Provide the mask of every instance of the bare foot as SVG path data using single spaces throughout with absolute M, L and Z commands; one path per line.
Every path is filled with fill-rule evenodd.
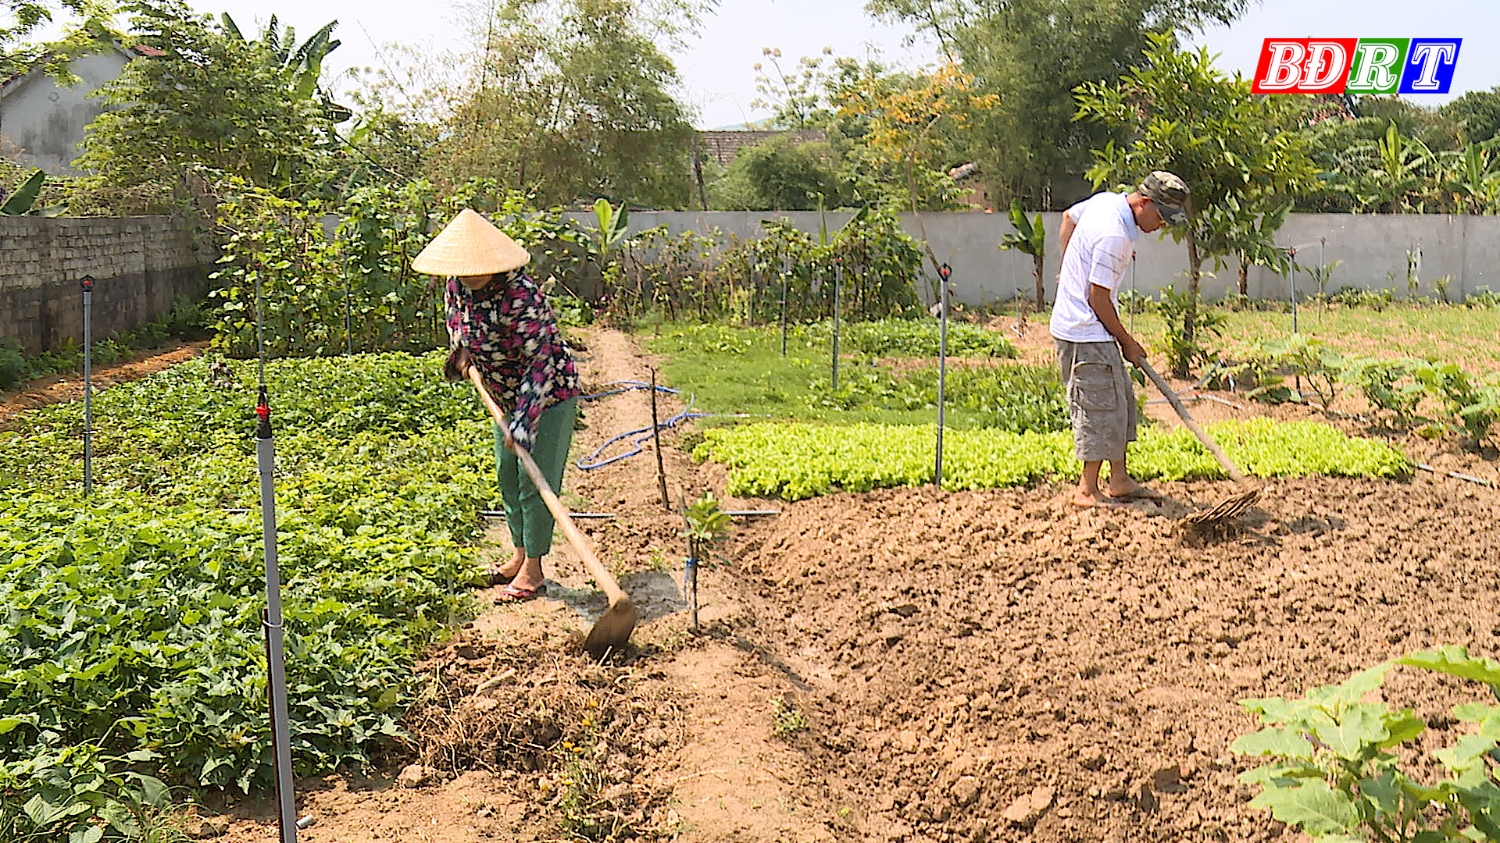
M 1124 478 L 1118 484 L 1112 479 L 1107 485 L 1107 496 L 1117 501 L 1126 500 L 1141 500 L 1160 501 L 1163 497 L 1160 493 L 1128 478 Z
M 545 584 L 545 578 L 540 558 L 527 559 L 523 557 L 523 564 L 509 584 L 511 588 L 521 590 L 538 590 Z
M 516 548 L 512 559 L 500 566 L 491 569 L 491 585 L 504 585 L 510 583 L 522 569 L 526 560 L 524 548 Z
M 1120 505 L 1117 501 L 1098 493 L 1090 494 L 1080 489 L 1071 497 L 1071 502 L 1075 507 L 1086 508 L 1108 507 Z

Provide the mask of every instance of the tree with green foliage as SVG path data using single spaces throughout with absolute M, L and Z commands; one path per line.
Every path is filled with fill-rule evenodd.
M 303 99 L 317 99 L 325 109 L 331 122 L 340 123 L 352 116 L 352 110 L 332 101 L 331 95 L 321 88 L 323 61 L 342 44 L 331 35 L 338 22 L 330 21 L 299 45 L 293 27 L 280 25 L 276 16 L 272 15 L 257 39 L 249 42 L 228 12 L 221 14 L 222 29 L 229 35 L 252 45 L 260 51 L 264 59 L 284 77 L 293 91 Z
M 853 198 L 847 184 L 839 177 L 840 162 L 828 143 L 820 141 L 803 141 L 791 135 L 781 135 L 740 149 L 723 177 L 712 186 L 711 207 L 726 210 L 773 210 L 806 211 L 824 207 L 842 207 L 850 203 Z
M 1302 133 L 1287 130 L 1289 114 L 1279 97 L 1254 97 L 1248 82 L 1237 74 L 1230 79 L 1215 68 L 1208 50 L 1181 51 L 1171 35 L 1153 35 L 1142 66 L 1130 69 L 1116 84 L 1086 83 L 1077 89 L 1078 119 L 1101 122 L 1133 139 L 1125 145 L 1105 144 L 1087 175 L 1094 185 L 1133 185 L 1153 169 L 1169 170 L 1184 178 L 1191 190 L 1189 225 L 1168 228 L 1174 238 L 1186 242 L 1189 309 L 1183 321 L 1183 341 L 1194 343 L 1202 261 L 1212 259 L 1217 268 L 1228 255 L 1269 244 L 1276 230 L 1259 222 L 1280 213 L 1316 176 Z
M 181 0 L 136 0 L 126 6 L 132 14 L 132 36 L 139 42 L 162 50 L 165 55 L 130 62 L 119 77 L 100 91 L 111 108 L 87 127 L 82 154 L 76 164 L 108 187 L 151 185 L 167 191 L 193 168 L 206 167 L 288 195 L 305 190 L 325 175 L 333 129 L 322 106 L 292 89 L 280 69 L 267 62 L 257 48 L 225 32 L 212 18 L 195 13 Z
M 1457 124 L 1462 140 L 1468 144 L 1484 143 L 1500 136 L 1500 85 L 1487 91 L 1471 91 L 1440 107 L 1438 111 Z
M 435 81 L 423 91 L 412 91 L 388 78 L 376 95 L 379 103 L 395 113 L 424 119 L 435 101 L 448 107 L 430 117 L 440 137 L 425 160 L 425 173 L 441 184 L 457 184 L 470 177 L 490 177 L 531 192 L 545 205 L 601 197 L 658 207 L 685 207 L 688 198 L 690 148 L 696 137 L 686 108 L 671 94 L 681 79 L 663 48 L 694 22 L 705 6 L 696 0 L 502 0 L 491 18 L 479 21 L 478 40 L 484 45 L 479 55 L 449 57 L 449 66 L 434 71 Z
M 1246 0 L 887 0 L 868 0 L 866 7 L 879 16 L 912 24 L 935 38 L 946 55 L 973 77 L 976 92 L 995 95 L 995 102 L 973 113 L 968 133 L 971 159 L 979 163 L 998 203 L 1017 198 L 1033 209 L 1058 209 L 1083 196 L 1086 186 L 1077 178 L 1090 163 L 1090 151 L 1125 138 L 1104 124 L 1074 121 L 1073 88 L 1087 82 L 1114 83 L 1127 67 L 1139 64 L 1148 45 L 1148 34 L 1231 22 L 1246 10 Z
M 829 206 L 881 207 L 894 209 L 945 210 L 958 207 L 961 192 L 947 170 L 968 162 L 963 111 L 955 100 L 969 95 L 967 78 L 950 65 L 934 71 L 896 72 L 875 58 L 863 62 L 847 57 L 835 57 L 827 47 L 819 57 L 802 57 L 793 73 L 780 68 L 781 51 L 769 48 L 765 52 L 768 63 L 757 63 L 757 88 L 762 96 L 754 104 L 774 111 L 767 125 L 777 128 L 823 131 L 827 136 L 826 155 L 818 148 L 824 166 L 838 190 L 823 190 Z M 921 143 L 899 151 L 890 146 L 891 129 L 898 121 L 921 125 Z
M 782 51 L 774 46 L 761 50 L 765 61 L 755 63 L 757 98 L 750 103 L 752 108 L 764 108 L 773 112 L 768 125 L 793 130 L 826 129 L 833 119 L 835 113 L 828 103 L 828 92 L 834 85 L 834 76 L 854 60 L 833 57 L 832 47 L 825 47 L 818 57 L 803 56 L 798 60 L 796 69 L 789 72 L 781 67 Z
M 7 12 L 0 27 L 0 78 L 5 78 L 44 63 L 48 73 L 66 81 L 71 81 L 67 65 L 75 58 L 109 47 L 118 38 L 112 23 L 118 9 L 112 0 L 0 0 L 0 8 Z M 50 25 L 67 21 L 61 37 L 47 41 L 36 41 L 32 38 Z

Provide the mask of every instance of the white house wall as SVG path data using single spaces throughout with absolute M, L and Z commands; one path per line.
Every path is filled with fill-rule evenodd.
M 81 80 L 71 87 L 64 87 L 46 73 L 34 72 L 29 77 L 13 83 L 14 87 L 0 99 L 0 153 L 24 166 L 40 168 L 50 175 L 79 174 L 71 165 L 79 153 L 85 126 L 105 110 L 104 102 L 88 95 L 118 76 L 127 61 L 126 55 L 116 51 L 76 59 L 70 68 Z

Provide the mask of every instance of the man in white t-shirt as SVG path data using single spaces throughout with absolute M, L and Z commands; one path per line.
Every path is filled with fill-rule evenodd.
M 1126 468 L 1126 444 L 1136 439 L 1137 422 L 1134 389 L 1124 363 L 1144 359 L 1144 349 L 1125 328 L 1117 313 L 1118 290 L 1140 232 L 1153 232 L 1168 224 L 1185 224 L 1189 189 L 1179 176 L 1156 170 L 1131 194 L 1100 193 L 1066 210 L 1061 225 L 1062 266 L 1050 326 L 1067 392 L 1077 456 L 1085 465 L 1072 502 L 1088 508 L 1133 499 L 1160 499 L 1160 494 L 1135 482 Z M 1104 462 L 1110 462 L 1110 477 L 1101 491 L 1099 476 Z

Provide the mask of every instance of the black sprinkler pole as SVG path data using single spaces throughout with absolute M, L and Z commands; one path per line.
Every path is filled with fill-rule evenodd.
M 275 468 L 274 440 L 265 375 L 265 356 L 260 304 L 260 284 L 257 278 L 257 338 L 260 372 L 256 414 L 258 419 L 256 447 L 260 484 L 267 604 L 262 616 L 268 669 L 268 694 L 274 753 L 273 757 L 281 843 L 296 843 L 295 793 L 293 784 L 285 667 L 284 631 L 280 592 L 280 577 L 277 553 L 274 476 Z
M 786 358 L 787 350 L 787 311 L 788 281 L 791 268 L 791 258 L 788 254 L 783 256 L 782 262 L 780 315 L 781 319 L 781 356 Z
M 83 474 L 85 497 L 91 495 L 92 487 L 92 472 L 91 351 L 92 338 L 91 323 L 91 301 L 94 279 L 86 274 L 82 279 L 83 332 L 84 406 Z
M 842 257 L 837 257 L 835 261 L 835 282 L 833 302 L 832 341 L 832 387 L 836 392 L 838 388 L 839 374 L 840 318 L 841 291 L 843 271 Z
M 935 483 L 941 489 L 943 477 L 943 440 L 945 421 L 946 355 L 948 318 L 948 282 L 952 271 L 950 266 L 945 263 L 940 267 L 939 272 L 941 288 L 939 305 L 940 315 L 939 371 L 937 404 L 938 411 L 935 466 Z

